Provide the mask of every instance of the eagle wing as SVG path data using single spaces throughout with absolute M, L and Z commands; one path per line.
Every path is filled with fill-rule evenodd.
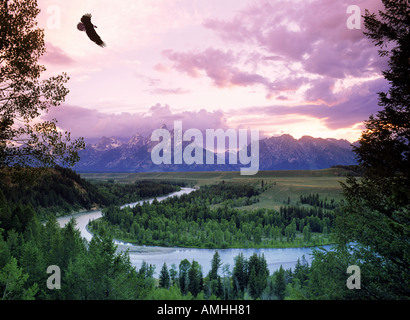
M 95 28 L 91 21 L 91 14 L 86 14 L 82 16 L 81 21 L 84 24 L 86 31 L 87 36 L 94 42 L 98 45 L 102 47 L 105 47 L 106 45 L 102 40 L 95 30 Z

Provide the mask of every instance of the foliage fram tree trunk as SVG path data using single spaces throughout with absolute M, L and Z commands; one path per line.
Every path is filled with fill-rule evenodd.
M 40 11 L 35 0 L 0 0 L 0 166 L 53 166 L 57 163 L 72 165 L 79 160 L 77 151 L 85 147 L 83 139 L 72 141 L 69 131 L 63 133 L 58 129 L 56 120 L 48 121 L 41 121 L 40 118 L 49 108 L 61 105 L 69 91 L 64 85 L 69 79 L 66 73 L 44 80 L 39 79 L 45 70 L 44 66 L 38 64 L 38 60 L 46 51 L 44 39 L 44 31 L 37 27 L 36 18 Z
M 366 128 L 355 150 L 360 164 L 364 169 L 364 175 L 361 179 L 349 178 L 343 189 L 347 204 L 344 215 L 338 219 L 339 235 L 343 242 L 353 240 L 359 244 L 353 252 L 363 268 L 362 274 L 366 275 L 366 280 L 363 284 L 364 290 L 360 291 L 367 298 L 401 299 L 410 297 L 410 277 L 408 273 L 410 262 L 410 230 L 409 226 L 410 218 L 410 6 L 407 0 L 383 0 L 385 9 L 377 14 L 366 11 L 364 19 L 367 30 L 366 35 L 380 47 L 379 54 L 389 58 L 388 69 L 382 73 L 391 86 L 388 92 L 379 93 L 379 105 L 384 108 L 365 122 Z

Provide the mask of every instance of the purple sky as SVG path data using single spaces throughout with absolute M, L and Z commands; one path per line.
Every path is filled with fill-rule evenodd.
M 387 85 L 380 74 L 387 64 L 377 55 L 377 49 L 363 34 L 363 22 L 360 30 L 351 30 L 345 25 L 350 15 L 346 12 L 349 5 L 358 5 L 363 15 L 366 8 L 373 12 L 382 8 L 381 0 L 291 0 L 287 1 L 231 0 L 72 0 L 68 1 L 40 0 L 39 26 L 45 30 L 47 53 L 40 62 L 47 67 L 46 77 L 67 72 L 71 79 L 67 85 L 70 90 L 64 105 L 52 109 L 44 118 L 57 118 L 62 129 L 71 131 L 73 135 L 94 138 L 109 136 L 128 138 L 137 132 L 147 136 L 164 123 L 171 129 L 175 120 L 183 120 L 183 129 L 238 128 L 261 129 L 261 137 L 288 133 L 297 138 L 307 134 L 316 137 L 357 140 L 363 128 L 363 121 L 379 110 L 377 92 L 385 90 Z M 84 13 L 91 13 L 98 32 L 107 45 L 103 50 L 92 42 L 75 27 Z

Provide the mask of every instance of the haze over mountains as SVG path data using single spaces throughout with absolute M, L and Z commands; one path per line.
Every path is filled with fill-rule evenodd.
M 225 154 L 225 164 L 206 165 L 206 151 L 203 151 L 203 164 L 196 164 L 188 165 L 183 160 L 183 164 L 174 164 L 172 151 L 172 164 L 155 165 L 151 159 L 151 150 L 159 143 L 151 140 L 151 138 L 136 134 L 127 141 L 114 137 L 102 137 L 96 144 L 88 144 L 86 148 L 79 153 L 81 159 L 74 168 L 77 172 L 178 172 L 201 171 L 238 171 L 245 166 L 239 163 L 235 165 L 229 163 L 228 150 Z M 309 136 L 304 136 L 297 140 L 290 135 L 285 134 L 280 136 L 261 139 L 259 143 L 259 170 L 309 170 L 324 169 L 336 165 L 350 165 L 357 164 L 352 148 L 351 143 L 345 140 L 314 138 Z M 183 142 L 183 150 L 192 142 Z M 248 146 L 248 154 L 250 154 L 250 146 Z M 215 153 L 214 158 L 216 163 L 217 156 Z M 173 130 L 171 134 L 173 139 Z

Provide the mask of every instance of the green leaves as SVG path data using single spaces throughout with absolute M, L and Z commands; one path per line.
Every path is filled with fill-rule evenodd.
M 72 141 L 69 132 L 62 133 L 58 128 L 56 120 L 42 122 L 41 116 L 52 107 L 60 106 L 64 101 L 69 91 L 65 86 L 69 79 L 66 73 L 44 80 L 40 79 L 41 73 L 45 71 L 44 66 L 38 64 L 38 59 L 45 53 L 44 32 L 37 27 L 36 17 L 40 11 L 37 7 L 37 2 L 32 0 L 18 0 L 14 1 L 2 1 L 0 9 L 0 118 L 0 167 L 8 166 L 27 167 L 31 166 L 52 167 L 57 164 L 72 166 L 79 160 L 78 151 L 86 147 L 82 138 Z
M 360 165 L 364 168 L 364 175 L 361 179 L 349 178 L 342 189 L 347 202 L 337 220 L 339 239 L 343 242 L 354 241 L 358 243 L 353 252 L 357 260 L 362 262 L 366 298 L 389 299 L 409 298 L 410 278 L 404 270 L 410 263 L 410 204 L 410 44 L 410 25 L 408 0 L 383 0 L 385 9 L 377 15 L 367 11 L 364 17 L 367 30 L 365 34 L 381 48 L 380 55 L 389 57 L 388 68 L 383 74 L 390 84 L 388 92 L 379 93 L 379 106 L 383 108 L 375 115 L 371 115 L 365 123 L 366 129 L 362 134 L 359 144 L 354 150 L 358 157 Z
M 2 289 L 0 292 L 0 300 L 33 300 L 36 293 L 38 289 L 37 285 L 34 285 L 26 290 L 24 287 L 29 275 L 23 272 L 22 268 L 18 267 L 17 261 L 13 256 L 9 262 L 4 268 L 0 270 L 0 288 Z

